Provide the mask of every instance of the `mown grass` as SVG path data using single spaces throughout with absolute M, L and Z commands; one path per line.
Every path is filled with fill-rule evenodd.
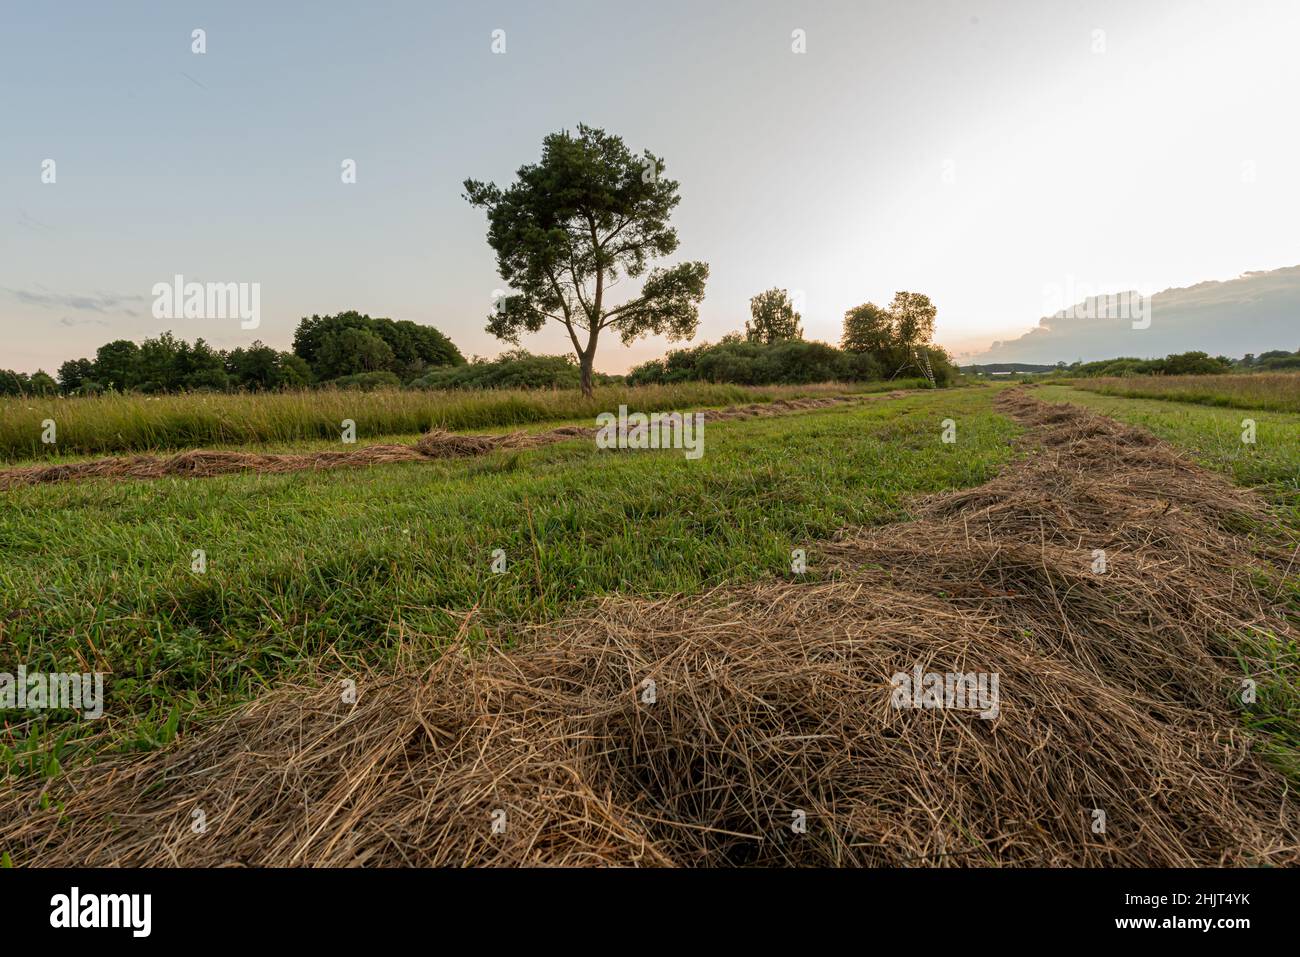
M 1077 388 L 1106 395 L 1134 398 L 1156 399 L 1232 408 L 1245 408 L 1287 412 L 1300 412 L 1300 373 L 1260 373 L 1235 375 L 1104 377 L 1072 380 L 1072 384 Z
M 249 697 L 275 679 L 322 663 L 344 678 L 358 667 L 389 663 L 397 652 L 432 656 L 458 631 L 476 635 L 495 623 L 552 619 L 574 603 L 605 594 L 694 593 L 716 585 L 789 574 L 792 548 L 807 548 L 811 575 L 817 575 L 817 544 L 842 527 L 900 520 L 910 496 L 985 482 L 1008 460 L 1016 427 L 991 409 L 992 390 L 966 388 L 768 419 L 714 423 L 707 427 L 704 458 L 690 462 L 678 451 L 610 452 L 581 441 L 478 459 L 380 466 L 368 470 L 112 483 L 96 481 L 24 488 L 5 493 L 0 527 L 0 669 L 108 671 L 106 717 L 96 724 L 115 746 L 150 747 L 174 735 L 179 719 Z M 36 744 L 26 748 L 32 717 L 10 713 L 11 770 L 42 766 L 69 717 L 46 714 Z M 957 444 L 940 442 L 941 421 L 958 421 Z M 207 573 L 190 571 L 193 550 L 206 551 Z M 507 555 L 504 575 L 490 569 L 495 548 Z
M 1167 398 L 1136 400 L 1052 384 L 1034 391 L 1034 397 L 1049 401 L 1071 401 L 1149 431 L 1186 450 L 1199 464 L 1228 473 L 1238 483 L 1256 488 L 1275 503 L 1284 534 L 1300 538 L 1300 414 L 1251 409 L 1242 410 L 1171 401 Z M 1256 701 L 1242 705 L 1244 724 L 1257 734 L 1261 751 L 1283 772 L 1300 783 L 1300 647 L 1269 630 L 1226 636 L 1238 649 L 1243 677 L 1256 682 Z M 1300 618 L 1300 555 L 1283 580 L 1279 594 Z M 1243 422 L 1246 417 L 1255 421 L 1255 444 L 1242 442 Z M 1263 668 L 1249 664 L 1248 659 L 1265 663 Z
M 435 427 L 451 430 L 489 429 L 572 419 L 592 419 L 601 411 L 616 410 L 621 402 L 642 412 L 702 408 L 791 397 L 846 392 L 872 392 L 920 386 L 920 379 L 891 382 L 758 387 L 696 383 L 635 387 L 609 386 L 597 388 L 592 399 L 584 399 L 579 390 L 488 390 L 479 392 L 400 390 L 367 392 L 328 390 L 251 394 L 193 394 L 155 397 L 117 394 L 69 398 L 0 398 L 0 461 L 14 462 L 34 458 L 64 458 L 77 455 L 340 440 L 343 419 L 355 421 L 357 440 L 363 444 L 383 436 L 416 435 Z M 49 445 L 42 440 L 46 420 L 54 421 L 56 442 Z
M 1257 488 L 1279 504 L 1292 510 L 1300 528 L 1300 414 L 1256 409 L 1237 409 L 1176 402 L 1168 398 L 1138 399 L 1083 391 L 1081 379 L 1074 386 L 1044 385 L 1031 394 L 1046 401 L 1068 401 L 1087 406 L 1121 421 L 1140 426 L 1188 451 L 1201 464 L 1229 473 L 1237 483 Z M 1255 443 L 1241 441 L 1247 418 L 1255 423 Z

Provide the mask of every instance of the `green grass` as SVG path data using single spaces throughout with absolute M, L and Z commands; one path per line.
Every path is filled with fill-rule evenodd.
M 596 389 L 593 399 L 584 399 L 578 390 L 496 390 L 479 392 L 400 390 L 366 392 L 331 390 L 252 394 L 194 394 L 156 397 L 118 394 L 70 398 L 0 398 L 0 462 L 16 462 L 34 458 L 62 460 L 77 455 L 214 447 L 339 441 L 344 419 L 355 421 L 358 444 L 373 443 L 383 436 L 418 435 L 435 426 L 451 430 L 486 429 L 574 419 L 592 420 L 598 412 L 615 409 L 622 403 L 641 411 L 702 408 L 788 397 L 846 392 L 872 392 L 920 386 L 919 379 L 893 382 L 757 387 L 695 383 L 637 387 L 607 386 Z M 57 442 L 52 445 L 41 441 L 47 419 L 55 422 Z
M 1101 394 L 1131 398 L 1149 398 L 1216 406 L 1300 413 L 1300 373 L 1260 373 L 1253 374 L 1111 377 L 1071 380 L 1076 388 Z
M 4 493 L 0 531 L 0 670 L 106 670 L 106 735 L 115 745 L 151 747 L 175 734 L 178 714 L 192 716 L 253 695 L 268 683 L 324 660 L 343 677 L 355 666 L 390 662 L 397 648 L 433 657 L 452 634 L 507 622 L 552 619 L 579 602 L 609 593 L 693 593 L 712 586 L 788 574 L 792 548 L 809 549 L 810 574 L 817 574 L 817 543 L 843 527 L 900 520 L 911 496 L 985 482 L 1008 461 L 1017 427 L 992 411 L 993 390 L 963 389 L 768 419 L 712 423 L 706 429 L 704 458 L 690 462 L 678 451 L 607 452 L 586 440 L 469 460 L 389 465 L 364 470 L 113 483 L 95 481 L 23 488 Z M 44 767 L 32 747 L 21 748 L 31 729 L 18 723 L 7 742 L 16 766 Z M 940 422 L 947 417 L 958 421 L 958 444 L 940 443 Z M 189 571 L 193 549 L 207 551 L 207 574 Z M 491 572 L 492 551 L 501 548 L 508 558 L 505 575 Z M 48 714 L 42 740 L 52 743 L 61 723 Z

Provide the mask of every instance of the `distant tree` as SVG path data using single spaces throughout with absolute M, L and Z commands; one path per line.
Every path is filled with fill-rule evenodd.
M 125 391 L 136 383 L 139 348 L 135 343 L 129 340 L 115 340 L 98 348 L 92 374 L 94 381 L 107 388 Z
M 186 344 L 175 339 L 171 332 L 165 332 L 153 340 L 147 338 L 141 343 L 136 357 L 134 383 L 145 392 L 170 392 L 178 390 L 182 383 L 183 374 L 181 359 L 190 350 Z
M 57 394 L 59 390 L 58 383 L 46 372 L 38 369 L 28 380 L 28 394 L 38 396 L 48 396 Z
M 746 322 L 746 337 L 749 341 L 765 344 L 802 339 L 801 316 L 795 310 L 786 290 L 772 288 L 753 297 L 750 304 L 752 320 Z
M 83 358 L 82 359 L 68 360 L 61 364 L 57 373 L 60 386 L 65 394 L 74 392 L 81 387 L 84 383 L 93 379 L 94 364 L 91 360 Z
M 312 381 L 312 374 L 307 362 L 291 352 L 277 352 L 277 358 L 279 373 L 279 379 L 278 386 L 286 388 L 298 388 L 308 386 Z
M 394 360 L 393 350 L 380 336 L 364 328 L 351 327 L 339 330 L 326 339 L 317 357 L 316 370 L 318 377 L 324 380 L 365 372 L 390 371 Z
M 937 309 L 925 294 L 905 292 L 896 293 L 889 309 L 895 324 L 895 337 L 898 345 L 908 350 L 931 343 L 933 336 L 934 325 Z
M 27 378 L 25 374 L 9 370 L 0 369 L 0 395 L 7 396 L 23 396 L 26 390 Z
M 280 352 L 257 340 L 250 346 L 237 348 L 226 355 L 226 371 L 236 387 L 256 391 L 277 389 L 305 384 L 310 374 L 304 361 L 287 353 Z
M 364 371 L 393 371 L 405 382 L 417 377 L 430 369 L 464 364 L 464 357 L 452 342 L 435 328 L 406 320 L 396 321 L 386 318 L 376 318 L 354 311 L 333 315 L 304 317 L 295 330 L 293 352 L 306 361 L 316 379 L 327 380 Z M 348 359 L 346 343 L 365 342 L 365 361 L 372 363 L 382 356 L 383 366 L 372 369 Z M 365 333 L 377 338 L 388 351 L 384 352 L 368 340 L 358 339 L 356 333 Z
M 841 348 L 848 352 L 859 353 L 881 354 L 890 347 L 894 339 L 893 318 L 890 313 L 871 302 L 867 302 L 846 312 L 844 319 Z
M 691 262 L 649 271 L 638 296 L 612 308 L 606 297 L 621 275 L 636 279 L 645 273 L 650 259 L 671 254 L 679 246 L 676 230 L 669 225 L 670 214 L 679 202 L 678 183 L 662 176 L 664 162 L 647 151 L 638 157 L 631 152 L 620 137 L 580 124 L 575 137 L 566 131 L 546 136 L 540 162 L 518 168 L 516 182 L 507 188 L 470 179 L 464 182 L 465 199 L 488 214 L 488 243 L 496 253 L 498 273 L 518 293 L 500 298 L 486 329 L 499 338 L 517 345 L 522 332 L 538 332 L 549 320 L 561 324 L 567 332 L 579 364 L 582 393 L 592 395 L 594 359 L 600 335 L 607 328 L 618 332 L 625 345 L 646 334 L 664 334 L 671 342 L 692 337 L 698 325 L 698 310 L 708 273 L 707 263 Z
M 203 338 L 199 338 L 179 359 L 182 374 L 181 387 L 190 390 L 210 390 L 223 391 L 230 387 L 230 378 L 226 368 L 226 357 L 220 352 L 210 347 Z

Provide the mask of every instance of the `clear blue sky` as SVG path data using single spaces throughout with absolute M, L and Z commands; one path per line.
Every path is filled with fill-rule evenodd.
M 468 354 L 492 355 L 504 347 L 482 330 L 497 280 L 482 215 L 459 197 L 466 176 L 506 181 L 520 164 L 536 160 L 544 134 L 586 121 L 663 156 L 681 188 L 678 255 L 712 264 L 699 337 L 713 339 L 742 325 L 751 295 L 775 284 L 800 293 L 807 336 L 835 340 L 846 308 L 907 288 L 928 292 L 939 307 L 939 340 L 961 351 L 1016 334 L 1059 306 L 1046 290 L 1069 283 L 1152 290 L 1300 262 L 1300 162 L 1294 100 L 1300 87 L 1300 3 L 1280 2 L 664 2 L 442 3 L 416 2 L 0 2 L 0 367 L 50 370 L 114 337 L 139 339 L 166 329 L 228 348 L 258 338 L 286 348 L 300 316 L 351 309 L 438 325 Z M 227 320 L 154 320 L 149 289 L 177 273 L 196 281 L 261 282 L 263 325 L 252 333 Z M 658 339 L 625 350 L 614 338 L 602 344 L 597 367 L 612 372 L 664 351 Z M 524 340 L 534 351 L 564 351 L 564 334 L 554 331 Z M 341 184 L 340 162 L 356 159 L 358 184 Z M 207 30 L 207 54 L 191 53 L 192 29 Z M 41 162 L 57 161 L 57 183 L 41 183 Z M 492 30 L 506 30 L 506 54 L 491 53 Z M 793 29 L 806 30 L 807 53 L 791 53 Z M 1094 30 L 1105 30 L 1105 52 L 1096 52 Z

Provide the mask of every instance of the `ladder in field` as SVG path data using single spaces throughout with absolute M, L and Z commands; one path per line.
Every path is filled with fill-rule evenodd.
M 932 388 L 936 388 L 936 382 L 929 359 L 928 350 L 924 350 L 918 351 L 914 349 L 913 356 L 917 366 L 922 372 Z

